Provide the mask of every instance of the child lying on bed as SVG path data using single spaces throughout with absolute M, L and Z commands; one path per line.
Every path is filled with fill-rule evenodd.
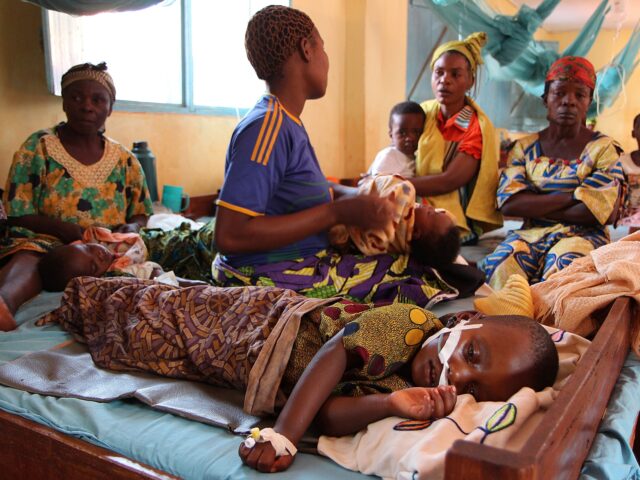
M 56 247 L 46 254 L 40 261 L 38 267 L 43 287 L 46 291 L 62 291 L 71 279 L 80 276 L 92 276 L 99 277 L 108 273 L 116 275 L 127 275 L 142 279 L 156 279 L 161 277 L 161 281 L 177 283 L 182 286 L 188 286 L 201 283 L 177 277 L 173 274 L 165 275 L 162 267 L 158 263 L 147 261 L 148 255 L 147 248 L 142 236 L 137 233 L 124 233 L 112 232 L 108 229 L 100 227 L 90 227 L 84 230 L 82 240 Z
M 411 253 L 424 264 L 436 267 L 452 263 L 459 253 L 460 241 L 456 223 L 452 216 L 442 209 L 436 209 L 430 205 L 416 203 L 415 188 L 409 181 L 398 175 L 379 175 L 365 178 L 359 183 L 358 195 L 373 195 L 392 199 L 394 205 L 393 220 L 383 230 L 363 230 L 356 226 L 335 225 L 329 232 L 330 244 L 340 249 L 348 248 L 351 242 L 363 255 L 375 255 L 385 253 L 392 253 L 396 254 Z
M 526 385 L 538 391 L 553 384 L 558 368 L 558 353 L 543 327 L 526 317 L 485 317 L 474 312 L 455 315 L 445 328 L 435 314 L 415 306 L 399 303 L 383 306 L 356 303 L 335 298 L 313 299 L 276 287 L 243 287 L 219 288 L 208 286 L 181 288 L 128 278 L 74 278 L 67 287 L 60 306 L 40 322 L 58 322 L 88 347 L 97 366 L 117 370 L 141 370 L 171 377 L 191 379 L 245 392 L 244 410 L 257 416 L 272 413 L 284 405 L 273 428 L 254 433 L 252 440 L 240 446 L 239 455 L 248 466 L 267 473 L 286 469 L 292 463 L 298 441 L 314 420 L 324 435 L 353 434 L 375 421 L 392 415 L 421 420 L 445 416 L 454 409 L 457 394 L 471 394 L 478 400 L 505 400 Z

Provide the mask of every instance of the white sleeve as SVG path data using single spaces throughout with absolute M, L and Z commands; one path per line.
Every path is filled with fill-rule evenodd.
M 371 175 L 383 175 L 396 174 L 408 177 L 413 176 L 412 174 L 408 175 L 408 159 L 402 152 L 392 147 L 387 147 L 379 152 L 376 156 L 368 172 Z
M 379 151 L 369 169 L 368 173 L 372 175 L 383 174 L 388 174 L 390 168 L 393 169 L 394 165 L 394 156 L 390 153 L 394 150 L 392 147 L 388 147 L 380 151 Z

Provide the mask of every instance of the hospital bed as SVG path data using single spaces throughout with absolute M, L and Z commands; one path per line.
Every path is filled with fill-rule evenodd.
M 120 400 L 106 404 L 74 399 L 46 397 L 0 386 L 0 461 L 3 478 L 127 479 L 192 478 L 259 478 L 260 474 L 242 466 L 236 453 L 241 437 L 224 430 L 157 411 L 131 400 Z M 618 299 L 608 312 L 603 312 L 604 322 L 591 345 L 581 359 L 575 372 L 521 451 L 514 452 L 462 441 L 455 442 L 446 455 L 445 479 L 522 479 L 577 478 L 591 446 L 624 362 L 632 359 L 631 370 L 640 383 L 640 360 L 628 356 L 629 324 L 634 311 L 629 299 Z M 56 326 L 36 327 L 32 324 L 42 313 L 56 306 L 60 295 L 44 292 L 22 308 L 17 317 L 21 325 L 17 331 L 0 335 L 0 364 L 28 352 L 66 343 L 71 337 Z M 279 474 L 278 478 L 367 478 L 360 474 L 345 470 L 323 457 L 301 453 L 290 470 Z M 630 449 L 633 419 L 627 413 L 625 440 Z M 468 307 L 470 299 L 465 299 L 439 309 L 459 310 Z M 638 382 L 630 394 L 632 398 L 640 391 Z M 636 396 L 635 416 L 640 397 Z

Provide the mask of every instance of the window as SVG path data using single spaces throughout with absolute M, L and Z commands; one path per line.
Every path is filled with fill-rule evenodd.
M 43 10 L 48 80 L 50 91 L 60 96 L 60 80 L 63 73 L 73 65 L 86 62 L 98 63 L 105 60 L 116 85 L 117 99 L 115 109 L 134 111 L 160 111 L 217 114 L 244 114 L 264 91 L 264 83 L 257 79 L 244 51 L 244 34 L 248 20 L 258 10 L 269 4 L 288 4 L 288 1 L 259 0 L 175 0 L 142 10 L 122 13 L 104 13 L 92 16 L 74 17 L 54 11 Z

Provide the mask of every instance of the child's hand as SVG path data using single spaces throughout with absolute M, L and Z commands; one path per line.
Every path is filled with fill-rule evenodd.
M 140 229 L 140 225 L 137 223 L 127 223 L 119 225 L 111 230 L 114 232 L 123 233 L 138 233 Z
M 239 454 L 244 464 L 254 469 L 264 473 L 273 473 L 285 470 L 293 463 L 294 456 L 286 454 L 279 457 L 275 457 L 275 450 L 269 441 L 261 443 L 257 443 L 250 449 L 242 442 L 239 448 Z
M 416 420 L 426 420 L 430 418 L 441 418 L 449 414 L 454 409 L 457 397 L 456 391 L 454 386 L 439 386 L 434 388 L 416 387 L 406 389 L 393 392 L 389 396 L 389 406 L 393 415 Z

